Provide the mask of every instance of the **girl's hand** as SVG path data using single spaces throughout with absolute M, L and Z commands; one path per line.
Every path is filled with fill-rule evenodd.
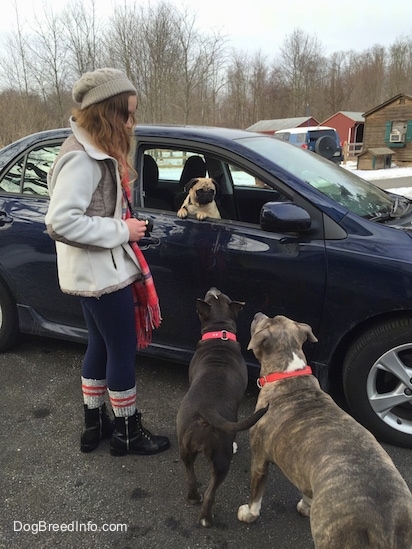
M 129 230 L 129 242 L 138 242 L 145 234 L 147 227 L 147 222 L 143 220 L 139 220 L 135 218 L 130 218 L 125 220 Z

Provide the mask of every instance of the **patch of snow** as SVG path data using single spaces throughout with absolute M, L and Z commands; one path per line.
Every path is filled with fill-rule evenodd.
M 404 178 L 411 177 L 411 187 L 390 188 L 389 191 L 406 197 L 412 199 L 412 167 L 398 167 L 395 165 L 390 168 L 375 170 L 356 170 L 356 161 L 348 161 L 346 164 L 342 163 L 341 167 L 348 170 L 362 178 L 372 182 L 378 181 L 381 179 Z

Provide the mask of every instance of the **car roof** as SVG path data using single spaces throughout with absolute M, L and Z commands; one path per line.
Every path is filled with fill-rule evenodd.
M 138 124 L 135 128 L 135 132 L 136 136 L 142 135 L 150 137 L 174 137 L 196 139 L 209 141 L 213 142 L 214 138 L 234 140 L 244 137 L 259 136 L 263 134 L 240 129 L 195 125 L 177 125 L 155 124 Z
M 330 127 L 326 126 L 305 126 L 307 127 L 292 128 L 288 129 L 284 129 L 276 131 L 275 133 L 283 133 L 287 132 L 297 134 L 301 133 L 305 133 L 309 131 L 324 130 L 331 130 L 336 131 L 335 128 Z
M 228 144 L 243 138 L 257 137 L 260 138 L 269 136 L 264 134 L 240 129 L 236 129 L 217 127 L 186 125 L 144 124 L 138 124 L 135 128 L 135 135 L 138 141 L 139 137 L 153 139 L 153 143 L 157 139 L 160 141 L 167 138 L 182 141 L 186 139 L 192 142 L 196 142 L 206 144 L 224 146 L 225 140 Z M 37 132 L 24 137 L 4 147 L 0 152 L 5 160 L 9 154 L 13 154 L 21 148 L 25 148 L 40 141 L 45 141 L 66 138 L 72 133 L 71 128 L 66 127 Z M 235 148 L 244 150 L 240 142 L 238 142 Z

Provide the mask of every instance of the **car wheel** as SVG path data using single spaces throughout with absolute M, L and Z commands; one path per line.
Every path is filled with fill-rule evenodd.
M 315 152 L 323 157 L 327 159 L 331 159 L 336 151 L 337 149 L 335 140 L 332 136 L 324 135 L 317 140 L 315 144 Z
M 0 351 L 4 351 L 15 343 L 19 334 L 19 328 L 17 308 L 12 295 L 6 285 L 0 280 Z
M 412 448 L 412 319 L 400 319 L 382 323 L 371 329 L 358 339 L 350 348 L 345 358 L 343 372 L 343 387 L 345 395 L 351 414 L 381 441 L 398 446 Z

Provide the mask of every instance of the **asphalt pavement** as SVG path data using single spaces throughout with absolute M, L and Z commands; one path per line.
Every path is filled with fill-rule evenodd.
M 214 507 L 215 525 L 207 530 L 197 524 L 199 508 L 185 502 L 184 472 L 178 457 L 175 421 L 178 406 L 187 389 L 187 365 L 136 357 L 138 406 L 143 413 L 143 423 L 155 433 L 169 435 L 172 447 L 160 455 L 112 457 L 109 453 L 109 443 L 105 440 L 92 454 L 81 454 L 79 446 L 83 415 L 80 381 L 80 369 L 85 346 L 42 338 L 24 337 L 17 347 L 0 355 L 1 387 L 0 484 L 2 504 L 0 519 L 0 547 L 10 549 L 35 548 L 61 548 L 228 549 L 270 548 L 283 549 L 313 549 L 309 520 L 299 515 L 295 508 L 300 495 L 276 467 L 272 466 L 260 517 L 256 523 L 247 525 L 237 520 L 237 506 L 247 502 L 249 490 L 249 450 L 247 433 L 240 433 L 237 438 L 239 450 L 233 459 L 229 475 L 218 491 Z M 385 446 L 408 483 L 412 464 L 412 451 Z M 253 412 L 258 390 L 254 382 L 250 382 L 238 416 L 243 417 Z M 202 489 L 207 484 L 209 476 L 207 462 L 203 456 L 198 456 L 197 469 Z

